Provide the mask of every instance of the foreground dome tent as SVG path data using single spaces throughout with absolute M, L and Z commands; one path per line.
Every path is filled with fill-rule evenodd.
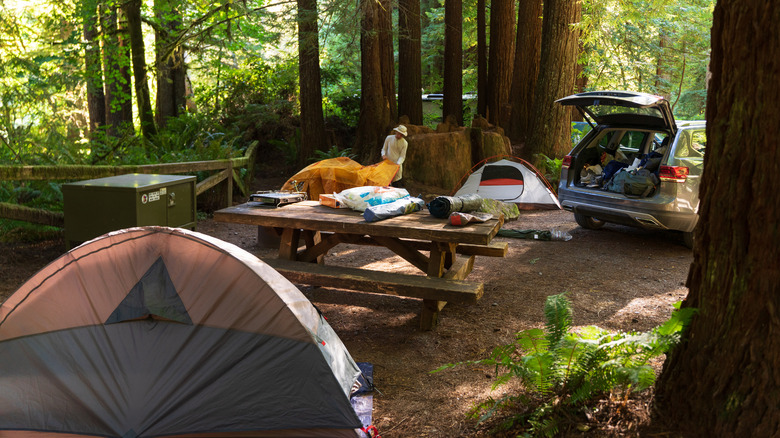
M 361 424 L 348 399 L 360 372 L 339 338 L 304 295 L 286 279 L 250 253 L 212 237 L 181 229 L 149 227 L 124 230 L 105 235 L 75 248 L 37 273 L 0 306 L 0 437 L 157 437 L 356 436 Z

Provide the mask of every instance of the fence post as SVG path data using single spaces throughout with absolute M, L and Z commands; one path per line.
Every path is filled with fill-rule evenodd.
M 228 160 L 227 168 L 226 189 L 226 197 L 227 203 L 226 207 L 232 207 L 233 181 L 233 160 Z

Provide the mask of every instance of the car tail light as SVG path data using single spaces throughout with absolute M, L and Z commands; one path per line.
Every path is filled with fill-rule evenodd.
M 572 156 L 570 155 L 566 155 L 562 160 L 561 166 L 564 167 L 568 168 L 571 166 L 572 160 Z
M 688 167 L 675 166 L 671 166 L 661 165 L 659 172 L 659 179 L 662 181 L 668 181 L 681 183 L 686 181 L 689 171 Z

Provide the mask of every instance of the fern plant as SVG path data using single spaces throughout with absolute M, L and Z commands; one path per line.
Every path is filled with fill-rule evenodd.
M 539 167 L 545 178 L 556 192 L 560 178 L 562 163 L 562 159 L 558 158 L 553 159 L 543 154 L 533 154 Z
M 318 150 L 314 151 L 315 156 L 310 159 L 310 161 L 319 161 L 332 158 L 347 157 L 353 160 L 357 159 L 357 155 L 353 154 L 351 148 L 347 148 L 340 150 L 337 145 L 333 145 L 329 150 L 325 151 Z
M 520 379 L 528 393 L 522 396 L 511 395 L 498 400 L 490 399 L 474 408 L 471 413 L 480 423 L 492 417 L 499 409 L 513 407 L 521 412 L 511 416 L 500 427 L 508 429 L 521 428 L 530 436 L 554 436 L 567 419 L 576 418 L 578 411 L 606 393 L 619 392 L 627 396 L 630 392 L 644 390 L 655 383 L 655 373 L 648 361 L 666 352 L 679 342 L 682 330 L 693 314 L 693 309 L 679 309 L 679 302 L 669 321 L 646 333 L 612 333 L 591 325 L 573 333 L 571 305 L 564 293 L 547 297 L 544 310 L 546 321 L 545 329 L 530 329 L 517 333 L 514 343 L 496 347 L 488 358 L 465 363 L 495 366 L 496 376 L 492 389 L 514 378 Z M 460 364 L 447 364 L 434 372 L 453 367 Z M 524 411 L 518 407 L 531 405 L 535 408 Z

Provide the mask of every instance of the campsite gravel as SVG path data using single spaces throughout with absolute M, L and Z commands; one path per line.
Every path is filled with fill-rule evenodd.
M 514 383 L 491 390 L 495 370 L 489 367 L 463 366 L 437 373 L 430 372 L 445 364 L 485 358 L 494 347 L 511 342 L 518 331 L 544 325 L 543 304 L 548 295 L 566 292 L 571 302 L 575 326 L 596 325 L 608 330 L 645 331 L 661 323 L 670 315 L 674 303 L 683 299 L 687 293 L 685 283 L 692 256 L 675 235 L 608 224 L 601 230 L 586 230 L 578 227 L 568 211 L 522 211 L 519 219 L 505 223 L 504 228 L 548 230 L 557 227 L 573 235 L 570 241 L 538 241 L 496 237 L 497 241 L 509 242 L 509 251 L 505 258 L 478 257 L 469 280 L 484 281 L 485 294 L 477 304 L 468 306 L 452 305 L 445 306 L 437 330 L 424 332 L 418 330 L 421 301 L 399 297 L 304 286 L 299 287 L 325 315 L 356 361 L 373 363 L 376 389 L 374 396 L 374 423 L 383 437 L 434 437 L 485 436 L 485 427 L 475 427 L 476 421 L 467 417 L 468 410 L 477 403 L 522 390 Z M 0 302 L 37 271 L 65 252 L 64 242 L 59 239 L 34 243 L 0 243 Z M 398 272 L 416 272 L 413 268 L 399 257 L 385 249 L 345 245 L 334 248 L 326 263 Z M 273 256 L 275 250 L 258 245 L 256 227 L 244 225 L 218 223 L 209 218 L 198 222 L 197 230 L 237 245 L 260 256 Z M 629 418 L 633 425 L 595 424 L 586 432 L 576 432 L 567 436 L 619 436 L 642 421 L 647 412 L 646 406 L 639 406 L 636 418 Z

